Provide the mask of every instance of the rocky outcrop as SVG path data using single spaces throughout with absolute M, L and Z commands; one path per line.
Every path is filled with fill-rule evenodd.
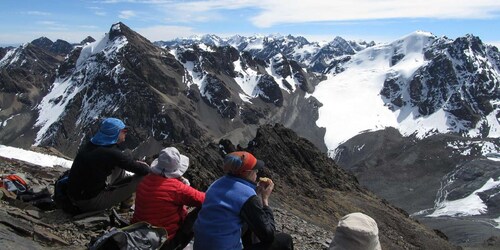
M 96 41 L 93 37 L 89 36 L 88 35 L 85 39 L 80 42 L 80 45 L 85 45 L 89 43 L 95 42 Z

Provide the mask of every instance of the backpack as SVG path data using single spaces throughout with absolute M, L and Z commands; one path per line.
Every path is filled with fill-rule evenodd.
M 75 214 L 79 213 L 79 211 L 77 207 L 73 205 L 68 195 L 67 196 L 67 192 L 69 181 L 69 176 L 70 170 L 67 170 L 58 178 L 54 185 L 54 192 L 53 199 L 57 206 L 58 207 L 62 209 L 64 211 L 71 214 Z
M 0 177 L 1 181 L 0 183 L 0 187 L 2 187 L 9 191 L 19 195 L 29 190 L 29 186 L 24 179 L 23 179 L 19 176 L 15 174 L 12 174 Z
M 116 249 L 123 250 L 159 249 L 167 239 L 167 232 L 164 228 L 151 226 L 148 222 L 139 222 L 123 228 L 111 228 L 96 239 L 94 239 L 90 242 L 88 250 L 112 250 Z

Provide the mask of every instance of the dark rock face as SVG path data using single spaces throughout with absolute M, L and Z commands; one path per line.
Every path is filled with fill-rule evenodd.
M 450 119 L 450 123 L 460 122 L 464 124 L 462 130 L 477 127 L 480 120 L 494 111 L 497 107 L 490 100 L 498 100 L 500 96 L 498 79 L 494 76 L 496 71 L 493 65 L 498 65 L 500 56 L 496 48 L 484 45 L 480 39 L 471 35 L 451 41 L 446 39 L 437 39 L 425 50 L 425 58 L 429 63 L 417 70 L 411 78 L 407 80 L 397 75 L 388 75 L 381 93 L 386 99 L 388 106 L 394 110 L 404 106 L 417 107 L 420 115 L 425 116 L 431 115 L 438 110 L 442 109 L 453 115 L 456 119 Z M 395 64 L 405 55 L 394 53 L 391 64 Z M 483 134 L 487 134 L 489 130 L 489 125 L 485 124 L 481 128 Z M 409 99 L 404 97 L 403 93 L 409 93 Z
M 223 82 L 213 75 L 207 75 L 205 79 L 205 88 L 200 92 L 204 95 L 203 100 L 212 106 L 216 107 L 218 111 L 222 116 L 222 117 L 231 119 L 235 117 L 237 112 L 237 105 L 233 102 L 229 100 L 231 96 L 230 92 L 226 87 Z
M 467 162 L 448 174 L 446 177 L 454 177 L 453 182 L 447 184 L 443 191 L 446 192 L 447 196 L 438 198 L 450 200 L 458 200 L 466 197 L 482 187 L 490 178 L 500 175 L 500 171 L 496 162 L 488 161 L 484 159 L 477 159 Z M 498 187 L 481 192 L 477 194 L 487 206 L 487 210 L 486 214 L 491 214 L 494 218 L 500 211 L 500 197 L 498 193 L 500 190 Z
M 50 49 L 53 53 L 60 55 L 65 55 L 70 53 L 73 48 L 73 45 L 63 40 L 57 39 L 52 45 Z
M 286 58 L 281 55 L 279 55 L 273 58 L 273 68 L 276 74 L 277 74 L 283 77 L 284 78 L 290 77 L 292 75 L 290 66 L 289 62 Z
M 33 142 L 28 138 L 33 137 L 33 126 L 36 120 L 36 112 L 35 107 L 47 93 L 55 78 L 57 65 L 61 62 L 61 58 L 41 48 L 29 43 L 20 47 L 11 49 L 2 57 L 0 65 L 0 120 L 4 123 L 0 130 L 0 139 L 2 143 L 22 147 L 29 147 Z
M 268 75 L 263 75 L 259 80 L 257 87 L 260 91 L 258 93 L 259 97 L 266 102 L 271 103 L 279 107 L 282 106 L 283 102 L 283 95 L 279 86 L 274 80 L 274 78 Z
M 346 69 L 343 66 L 343 64 L 351 60 L 351 57 L 349 56 L 340 56 L 342 57 L 334 58 L 328 66 L 328 67 L 325 68 L 323 72 L 326 73 L 330 73 L 337 74 L 342 72 Z
M 202 64 L 205 71 L 219 74 L 223 74 L 234 78 L 235 76 L 234 70 L 234 66 L 233 62 L 239 59 L 239 52 L 235 48 L 228 46 L 224 47 L 217 47 L 215 52 L 211 53 L 203 53 L 203 57 Z

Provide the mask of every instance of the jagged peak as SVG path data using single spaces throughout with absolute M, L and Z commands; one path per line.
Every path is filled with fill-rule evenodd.
M 127 32 L 128 31 L 132 31 L 126 25 L 121 22 L 119 22 L 112 25 L 109 32 L 109 38 L 110 40 L 114 40 L 116 37 L 124 35 L 122 36 L 125 36 Z
M 80 44 L 84 45 L 88 43 L 91 43 L 96 41 L 93 37 L 89 36 L 88 36 L 80 42 Z
M 465 41 L 470 44 L 475 44 L 475 43 L 479 44 L 483 44 L 482 40 L 479 37 L 472 34 L 466 34 L 466 35 L 462 37 L 458 37 L 455 41 Z
M 49 48 L 53 43 L 54 42 L 50 39 L 46 37 L 42 36 L 42 37 L 36 39 L 31 42 L 31 44 L 32 44 L 39 47 L 44 48 Z
M 52 40 L 47 37 L 43 36 L 38 38 L 33 40 L 32 43 L 36 41 L 48 41 L 52 42 Z

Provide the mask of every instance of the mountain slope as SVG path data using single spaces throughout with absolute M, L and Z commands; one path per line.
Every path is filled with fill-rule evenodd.
M 208 139 L 231 135 L 234 141 L 246 141 L 253 135 L 259 123 L 280 122 L 296 128 L 304 127 L 317 128 L 303 132 L 325 151 L 322 135 L 324 131 L 314 125 L 318 104 L 312 100 L 304 101 L 304 91 L 312 91 L 313 87 L 319 80 L 315 75 L 309 73 L 296 63 L 283 57 L 277 57 L 271 62 L 265 62 L 231 47 L 213 47 L 193 45 L 172 50 L 157 47 L 122 23 L 116 23 L 103 39 L 75 49 L 61 65 L 51 90 L 38 105 L 39 116 L 35 125 L 38 130 L 34 145 L 49 145 L 60 149 L 69 155 L 73 155 L 78 147 L 96 127 L 100 117 L 113 116 L 123 118 L 131 128 L 129 147 L 145 154 L 155 152 L 165 143 Z M 300 121 L 296 118 L 300 112 L 312 118 Z
M 19 47 L 6 50 L 0 61 L 0 119 L 1 123 L 0 136 L 2 143 L 24 147 L 29 147 L 33 143 L 32 139 L 33 135 L 32 127 L 35 122 L 36 112 L 34 108 L 47 93 L 55 79 L 56 69 L 63 59 L 59 56 L 49 51 L 32 43 L 27 43 Z
M 46 95 L 39 105 L 39 116 L 36 125 L 40 128 L 37 135 L 35 144 L 53 145 L 59 148 L 65 148 L 64 152 L 70 155 L 74 154 L 80 144 L 88 134 L 87 130 L 97 125 L 95 120 L 100 117 L 113 116 L 125 118 L 125 122 L 131 126 L 131 134 L 133 139 L 128 142 L 130 147 L 135 148 L 143 141 L 154 140 L 188 140 L 194 137 L 202 139 L 204 132 L 199 127 L 193 126 L 197 122 L 185 111 L 190 109 L 189 100 L 181 93 L 185 91 L 185 85 L 182 84 L 183 68 L 172 56 L 165 51 L 153 45 L 148 41 L 122 24 L 116 24 L 102 40 L 83 47 L 77 56 L 69 57 L 74 61 L 67 61 L 67 70 L 62 72 L 55 81 L 50 93 Z M 187 103 L 183 110 L 175 107 Z
M 500 236 L 500 230 L 498 224 L 500 201 L 500 195 L 498 181 L 500 174 L 498 167 L 499 159 L 494 157 L 494 152 L 500 151 L 500 142 L 499 138 L 491 139 L 467 138 L 454 135 L 436 134 L 420 140 L 414 137 L 403 137 L 394 127 L 383 130 L 360 134 L 350 139 L 338 148 L 335 160 L 341 167 L 350 171 L 355 174 L 361 184 L 379 196 L 402 208 L 414 217 L 442 231 L 456 244 L 462 244 L 479 245 L 493 235 Z

